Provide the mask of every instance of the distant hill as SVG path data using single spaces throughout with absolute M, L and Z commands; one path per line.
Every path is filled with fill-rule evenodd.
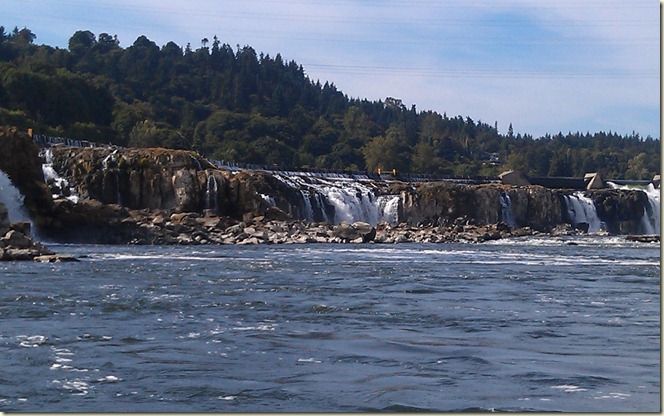
M 144 36 L 139 36 L 131 46 L 121 49 L 117 37 L 104 33 L 97 35 L 85 30 L 74 32 L 67 49 L 35 44 L 36 35 L 26 28 L 9 32 L 0 26 L 0 125 L 8 125 L 52 135 L 138 147 L 164 147 L 195 150 L 208 157 L 227 161 L 280 166 L 358 170 L 393 169 L 403 172 L 461 175 L 494 175 L 507 169 L 515 169 L 532 176 L 581 176 L 585 173 L 598 171 L 606 178 L 651 179 L 660 167 L 660 140 L 649 137 L 643 139 L 636 133 L 624 136 L 609 132 L 554 134 L 534 139 L 529 135 L 499 134 L 495 126 L 465 117 L 407 108 L 396 98 L 374 101 L 348 98 L 331 83 L 310 80 L 302 66 L 276 55 L 259 54 L 249 46 L 233 48 L 216 38 L 203 39 L 198 49 L 169 42 L 161 47 Z

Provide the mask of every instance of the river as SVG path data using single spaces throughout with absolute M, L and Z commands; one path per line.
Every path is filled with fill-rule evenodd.
M 508 239 L 484 244 L 455 244 L 232 246 L 128 246 L 50 245 L 56 252 L 82 257 L 79 263 L 46 264 L 26 262 L 0 262 L 0 411 L 23 412 L 244 412 L 489 411 L 660 412 L 660 245 L 627 242 L 623 237 L 547 238 Z

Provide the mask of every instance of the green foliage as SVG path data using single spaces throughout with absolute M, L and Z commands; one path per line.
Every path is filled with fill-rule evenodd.
M 587 172 L 599 172 L 606 178 L 650 178 L 660 170 L 660 141 L 635 134 L 623 136 L 608 132 L 547 135 L 534 140 L 530 135 L 515 135 L 511 122 L 506 134 L 499 134 L 496 126 L 460 116 L 453 117 L 406 107 L 400 99 L 391 97 L 375 102 L 347 97 L 330 82 L 310 81 L 301 65 L 282 57 L 260 54 L 248 46 L 234 48 L 215 37 L 202 39 L 199 50 L 169 42 L 161 47 L 145 36 L 138 37 L 131 46 L 122 49 L 116 36 L 82 30 L 73 33 L 66 50 L 33 44 L 37 36 L 26 28 L 9 31 L 0 25 L 0 123 L 78 139 L 145 147 L 166 147 L 196 150 L 207 157 L 245 163 L 330 169 L 373 170 L 377 169 L 452 175 L 494 175 L 508 169 L 515 169 L 532 176 L 580 176 Z
M 391 171 L 395 169 L 400 172 L 407 171 L 409 167 L 408 162 L 408 148 L 406 143 L 406 136 L 404 128 L 396 125 L 387 130 L 387 136 L 379 136 L 375 137 L 364 146 L 363 151 L 366 164 L 366 168 L 370 171 L 375 171 L 379 169 L 383 171 Z

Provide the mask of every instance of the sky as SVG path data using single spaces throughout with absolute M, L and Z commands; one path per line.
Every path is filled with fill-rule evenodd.
M 140 1 L 118 0 L 1 0 L 0 24 L 7 29 L 28 27 L 37 37 L 34 43 L 66 48 L 70 37 L 78 30 L 117 35 L 121 46 L 127 48 L 142 34 L 160 46 L 172 41 L 183 47 L 189 43 L 193 49 L 200 47 L 202 38 L 212 39 L 216 35 L 223 44 L 253 47 L 259 53 L 274 56 L 279 52 L 284 60 L 300 63 L 311 80 L 329 81 L 349 97 L 373 100 L 398 97 L 409 108 L 414 104 L 418 111 L 430 110 L 453 117 L 458 115 L 493 125 L 503 134 L 511 123 L 515 134 L 530 134 L 536 138 L 550 133 L 611 131 L 660 138 L 660 3 L 653 0 L 336 0 L 146 0 Z

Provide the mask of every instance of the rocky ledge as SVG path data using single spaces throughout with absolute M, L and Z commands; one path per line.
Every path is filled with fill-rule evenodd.
M 8 223 L 7 208 L 0 202 L 0 261 L 8 261 L 31 260 L 45 262 L 77 261 L 73 257 L 56 254 L 39 242 L 30 237 L 31 224 L 27 222 Z
M 245 216 L 243 221 L 217 215 L 208 211 L 204 213 L 193 212 L 175 213 L 169 214 L 165 211 L 130 210 L 114 205 L 115 210 L 110 210 L 92 227 L 97 230 L 95 243 L 162 245 L 176 245 L 235 244 L 240 245 L 324 243 L 440 243 L 461 242 L 480 243 L 486 241 L 514 237 L 544 234 L 528 227 L 513 229 L 503 222 L 486 225 L 477 224 L 471 219 L 462 216 L 448 226 L 414 226 L 403 223 L 395 226 L 383 221 L 375 226 L 365 222 L 341 223 L 336 225 L 292 220 L 283 218 L 278 211 L 274 214 L 269 210 L 262 216 Z M 574 235 L 582 232 L 569 228 L 553 230 L 558 235 Z M 82 209 L 86 204 L 66 205 L 71 208 Z M 67 235 L 66 241 L 76 240 L 75 235 Z M 90 236 L 85 235 L 80 238 L 91 243 Z M 89 214 L 81 218 L 91 218 Z
M 659 243 L 660 241 L 660 236 L 658 235 L 627 235 L 626 240 L 630 241 L 646 243 Z

